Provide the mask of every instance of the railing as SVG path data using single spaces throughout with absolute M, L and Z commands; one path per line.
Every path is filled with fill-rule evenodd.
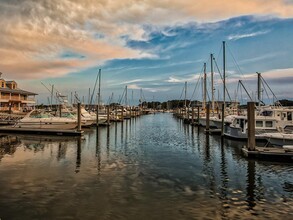
M 0 100 L 4 100 L 19 101 L 35 101 L 35 99 L 33 98 L 26 98 L 20 97 L 22 98 L 17 97 L 13 97 L 12 95 L 11 99 L 9 96 L 2 96 L 1 95 Z

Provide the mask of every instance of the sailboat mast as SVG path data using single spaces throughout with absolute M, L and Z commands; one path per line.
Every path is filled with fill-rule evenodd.
M 212 100 L 212 111 L 214 115 L 214 91 L 215 93 L 214 88 L 214 78 L 213 63 L 213 54 L 210 54 L 211 64 L 211 84 Z
M 127 85 L 125 88 L 125 102 L 126 108 L 128 104 L 127 95 Z
M 223 96 L 222 113 L 222 120 L 221 135 L 224 136 L 224 125 L 225 109 L 225 105 L 226 105 L 225 101 L 226 85 L 226 59 L 225 55 L 226 57 L 225 50 L 225 41 L 223 41 Z
M 99 73 L 98 76 L 99 80 L 98 93 L 98 109 L 100 105 L 101 90 L 101 69 L 99 69 Z
M 185 94 L 184 103 L 184 107 L 187 107 L 187 82 L 185 82 Z
M 258 80 L 257 83 L 258 81 L 258 86 L 257 90 L 258 94 L 258 104 L 260 107 L 261 103 L 261 73 L 257 72 L 256 71 Z
M 207 86 L 206 71 L 206 63 L 204 63 L 204 82 L 203 86 L 204 86 L 203 90 L 204 94 L 203 92 L 204 95 L 203 104 L 204 109 L 206 107 L 207 95 Z
M 53 99 L 54 89 L 54 85 L 52 85 L 51 94 L 51 110 L 53 106 Z
M 88 109 L 90 109 L 90 96 L 91 92 L 90 94 L 90 89 L 89 87 L 88 96 Z

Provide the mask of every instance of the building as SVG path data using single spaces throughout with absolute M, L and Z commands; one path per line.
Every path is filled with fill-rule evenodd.
M 1 77 L 2 74 L 0 72 L 0 111 L 10 111 L 16 112 L 20 111 L 25 111 L 31 108 L 35 103 L 35 97 L 36 93 L 26 91 L 18 88 L 17 82 L 13 81 L 7 81 L 2 78 Z

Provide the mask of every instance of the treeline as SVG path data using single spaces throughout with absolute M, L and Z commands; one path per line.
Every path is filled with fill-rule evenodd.
M 196 106 L 200 104 L 200 102 L 196 100 L 197 101 L 183 100 L 168 100 L 170 101 L 160 102 L 156 101 L 148 102 L 144 102 L 141 104 L 143 107 L 157 109 L 170 109 L 181 108 L 185 106 L 185 101 L 187 106 Z
M 277 104 L 278 104 L 278 103 L 282 105 L 283 106 L 293 106 L 293 101 L 291 100 L 284 99 L 280 100 L 274 103 Z

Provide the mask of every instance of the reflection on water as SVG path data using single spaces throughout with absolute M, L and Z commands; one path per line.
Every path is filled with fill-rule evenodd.
M 115 123 L 108 127 L 93 128 L 86 131 L 84 139 L 74 138 L 31 136 L 2 136 L 0 142 L 0 219 L 7 219 L 128 219 L 269 219 L 292 219 L 293 203 L 293 188 L 292 165 L 288 164 L 263 162 L 245 159 L 240 154 L 243 143 L 205 135 L 202 128 L 192 127 L 173 117 L 169 114 L 157 114 L 126 120 L 122 123 Z

